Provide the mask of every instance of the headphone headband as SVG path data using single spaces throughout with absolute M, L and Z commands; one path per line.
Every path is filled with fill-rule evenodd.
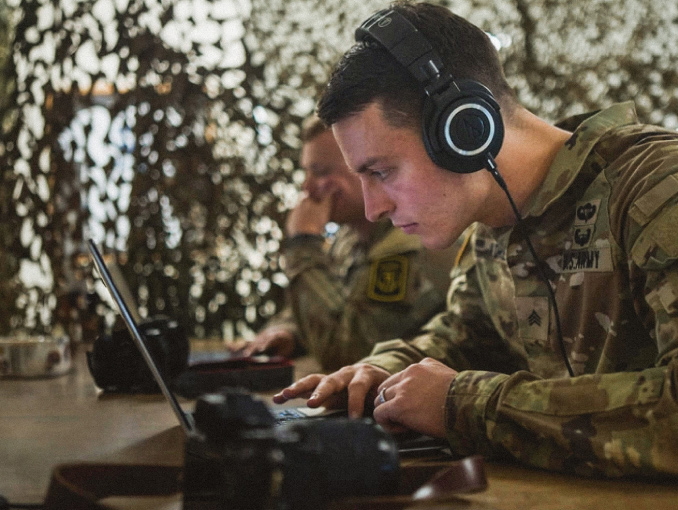
M 374 40 L 388 51 L 423 87 L 426 97 L 423 115 L 423 139 L 428 154 L 435 163 L 452 171 L 466 173 L 477 171 L 486 165 L 488 155 L 494 157 L 499 152 L 503 139 L 503 124 L 499 111 L 499 106 L 489 90 L 480 83 L 470 80 L 457 81 L 444 67 L 443 61 L 423 34 L 406 18 L 394 9 L 385 9 L 377 12 L 364 21 L 355 31 L 355 39 L 359 42 Z
M 356 29 L 355 36 L 356 41 L 365 41 L 371 38 L 375 40 L 391 53 L 416 79 L 425 85 L 441 76 L 443 69 L 443 63 L 428 41 L 410 21 L 392 9 L 385 9 L 374 14 Z

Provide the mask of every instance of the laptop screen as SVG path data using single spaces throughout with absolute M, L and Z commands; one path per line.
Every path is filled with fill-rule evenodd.
M 157 366 L 147 346 L 146 341 L 138 326 L 134 316 L 138 316 L 138 311 L 127 305 L 119 286 L 115 282 L 108 267 L 105 263 L 102 255 L 94 242 L 89 239 L 88 246 L 94 262 L 99 274 L 118 309 L 131 335 L 133 340 L 162 392 L 170 404 L 182 427 L 187 435 L 193 433 L 195 429 L 192 416 L 182 409 Z

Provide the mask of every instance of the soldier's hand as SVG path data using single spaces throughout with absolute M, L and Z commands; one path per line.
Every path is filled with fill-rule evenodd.
M 446 400 L 451 383 L 457 377 L 457 372 L 446 365 L 431 358 L 425 358 L 421 362 L 411 365 L 402 371 L 386 379 L 378 388 L 378 394 L 375 401 L 374 419 L 386 429 L 394 433 L 409 429 L 434 437 L 445 437 L 445 408 Z M 378 395 L 383 389 L 383 400 Z
M 312 408 L 323 405 L 329 408 L 335 408 L 343 404 L 347 405 L 349 417 L 357 418 L 363 415 L 366 397 L 373 399 L 376 395 L 376 388 L 391 375 L 385 370 L 365 363 L 360 363 L 347 366 L 329 375 L 312 374 L 301 379 L 273 397 L 274 402 L 279 404 L 295 398 L 308 398 L 307 405 Z
M 285 357 L 290 357 L 294 350 L 295 340 L 293 332 L 282 326 L 271 326 L 260 331 L 256 336 L 243 350 L 243 355 L 249 356 L 263 353 Z
M 326 224 L 330 221 L 334 200 L 335 190 L 329 189 L 319 197 L 312 197 L 306 194 L 302 194 L 302 198 L 290 212 L 287 217 L 286 224 L 286 234 L 290 237 L 300 234 L 310 234 L 319 235 L 323 233 Z

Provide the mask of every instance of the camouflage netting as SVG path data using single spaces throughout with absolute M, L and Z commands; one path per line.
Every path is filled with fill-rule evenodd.
M 0 3 L 0 72 L 0 335 L 12 332 L 47 333 L 64 326 L 73 336 L 90 338 L 101 315 L 112 318 L 110 310 L 97 302 L 104 293 L 94 283 L 84 241 L 92 237 L 121 268 L 145 316 L 164 313 L 180 318 L 194 336 L 249 335 L 278 309 L 286 282 L 278 258 L 284 213 L 294 202 L 304 175 L 298 170 L 299 122 L 313 110 L 315 97 L 339 55 L 351 44 L 354 27 L 371 12 L 386 5 L 379 1 L 269 0 L 10 0 Z M 630 99 L 636 100 L 641 120 L 678 128 L 675 59 L 678 49 L 678 6 L 672 2 L 589 0 L 461 0 L 443 3 L 491 33 L 500 46 L 509 79 L 527 108 L 550 120 Z

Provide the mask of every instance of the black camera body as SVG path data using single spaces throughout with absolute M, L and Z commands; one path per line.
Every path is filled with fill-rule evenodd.
M 96 385 L 105 391 L 123 393 L 146 393 L 159 391 L 157 384 L 128 330 L 124 327 L 114 329 L 111 334 L 102 334 L 96 338 L 91 351 L 87 352 L 87 365 Z M 139 328 L 146 340 L 146 344 L 158 368 L 168 381 L 172 381 L 187 368 L 190 345 L 184 330 L 177 321 L 163 316 L 156 316 L 140 323 Z
M 194 416 L 196 431 L 186 442 L 183 510 L 311 510 L 323 509 L 330 501 L 353 497 L 392 494 L 396 492 L 399 480 L 399 463 L 398 448 L 394 438 L 369 419 L 353 420 L 345 418 L 305 419 L 278 424 L 263 402 L 242 391 L 223 388 L 221 392 L 204 395 L 197 401 Z

